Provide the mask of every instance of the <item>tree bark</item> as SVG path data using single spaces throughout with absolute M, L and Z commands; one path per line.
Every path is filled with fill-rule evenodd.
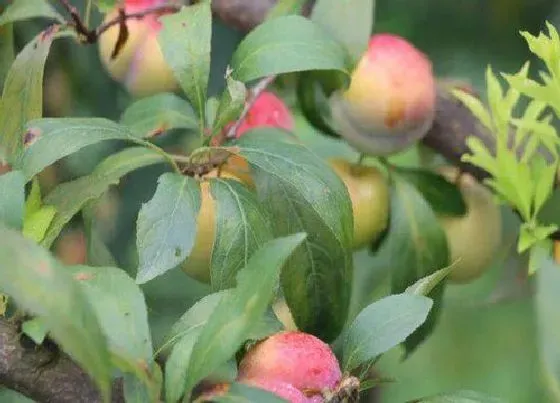
M 0 318 L 0 384 L 5 386 L 39 402 L 58 403 L 101 403 L 99 392 L 87 374 L 66 355 L 47 343 L 41 346 L 37 346 L 22 337 L 17 325 L 8 320 Z M 113 389 L 113 402 L 124 402 L 120 385 L 116 383 Z

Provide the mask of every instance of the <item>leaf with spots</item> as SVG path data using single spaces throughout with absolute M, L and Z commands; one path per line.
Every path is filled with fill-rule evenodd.
M 316 335 L 326 341 L 333 341 L 342 330 L 348 314 L 352 277 L 352 263 L 351 244 L 353 232 L 352 206 L 344 183 L 325 162 L 302 145 L 282 140 L 282 130 L 271 128 L 255 129 L 244 135 L 237 144 L 240 149 L 239 153 L 249 162 L 255 182 L 259 200 L 270 213 L 273 236 L 283 236 L 296 232 L 305 232 L 309 236 L 293 255 L 282 272 L 282 286 L 287 303 L 294 317 L 296 325 L 302 330 Z
M 175 267 L 182 262 L 189 256 L 194 244 L 196 236 L 196 224 L 201 202 L 200 184 L 193 178 L 173 173 L 166 173 L 159 177 L 157 188 L 153 197 L 149 202 L 143 205 L 139 213 L 137 225 L 137 248 L 139 256 L 139 264 L 136 282 L 145 283 Z
M 0 292 L 7 294 L 14 300 L 18 307 L 38 317 L 49 330 L 50 335 L 64 351 L 70 355 L 95 381 L 106 400 L 110 395 L 111 381 L 111 364 L 107 341 L 94 309 L 79 284 L 73 279 L 65 268 L 61 267 L 49 253 L 34 242 L 25 238 L 19 232 L 0 227 L 0 262 Z
M 0 146 L 4 151 L 9 162 L 13 162 L 23 149 L 23 136 L 25 129 L 25 124 L 30 120 L 42 117 L 44 66 L 52 43 L 56 36 L 54 30 L 50 29 L 37 35 L 33 41 L 29 42 L 17 56 L 7 74 L 4 84 L 2 96 L 2 103 L 0 103 Z

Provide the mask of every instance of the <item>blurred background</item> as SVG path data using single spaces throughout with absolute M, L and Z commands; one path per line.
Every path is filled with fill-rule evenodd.
M 555 333 L 560 322 L 553 297 L 560 294 L 560 288 L 554 288 L 555 280 L 560 284 L 552 267 L 538 280 L 550 286 L 544 289 L 520 274 L 526 269 L 526 260 L 515 255 L 517 220 L 505 211 L 504 243 L 492 269 L 483 278 L 467 286 L 449 286 L 446 292 L 443 313 L 435 332 L 408 360 L 402 362 L 397 348 L 378 361 L 378 368 L 385 377 L 393 379 L 382 388 L 382 402 L 397 403 L 421 396 L 458 389 L 476 389 L 502 398 L 510 403 L 560 402 L 560 389 L 555 372 L 555 348 L 540 330 L 543 321 L 548 333 Z M 489 63 L 495 71 L 514 72 L 531 57 L 519 31 L 526 30 L 534 34 L 543 29 L 545 20 L 560 26 L 560 2 L 553 0 L 378 0 L 375 31 L 402 34 L 430 56 L 438 76 L 469 80 L 481 93 L 484 88 L 484 71 Z M 100 116 L 117 120 L 132 100 L 123 88 L 108 77 L 99 60 L 96 46 L 79 46 L 68 40 L 59 40 L 53 46 L 45 74 L 44 108 L 46 116 Z M 151 199 L 158 176 L 164 167 L 143 168 L 126 177 L 96 204 L 94 229 L 109 248 L 119 266 L 133 273 L 136 267 L 135 220 L 141 204 Z M 193 303 L 209 291 L 207 287 L 188 278 L 176 269 L 144 286 L 148 301 L 154 341 L 157 346 L 170 325 Z M 355 255 L 356 284 L 352 309 L 355 314 L 363 306 L 387 292 L 386 275 L 390 269 L 388 262 L 363 250 Z M 102 159 L 123 145 L 116 143 L 103 143 L 73 155 L 41 174 L 44 194 L 57 184 L 88 173 Z M 215 21 L 214 30 L 210 96 L 222 90 L 224 72 L 231 54 L 244 35 Z M 84 261 L 83 218 L 75 218 L 56 244 L 56 253 L 66 262 L 75 263 Z M 318 153 L 324 157 L 342 155 L 355 158 L 354 152 L 345 145 L 318 135 L 295 111 L 298 121 L 297 134 Z M 45 26 L 44 20 L 16 24 L 15 38 L 17 51 Z M 162 145 L 186 150 L 193 145 L 191 133 L 171 132 L 156 140 Z M 11 392 L 0 390 L 0 402 L 17 402 L 26 400 Z M 415 164 L 418 153 L 414 150 L 398 157 L 400 163 Z M 72 0 L 73 4 L 83 8 L 85 0 Z M 100 22 L 100 16 L 95 14 L 94 22 Z

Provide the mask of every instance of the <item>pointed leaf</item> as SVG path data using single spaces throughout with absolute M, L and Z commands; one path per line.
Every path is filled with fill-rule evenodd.
M 21 171 L 11 171 L 0 176 L 0 225 L 4 224 L 6 226 L 15 229 L 21 230 L 23 226 L 25 195 L 25 179 Z
M 251 167 L 259 198 L 275 219 L 271 221 L 274 235 L 280 236 L 299 231 L 309 234 L 306 241 L 294 254 L 282 273 L 282 286 L 286 299 L 298 328 L 328 341 L 335 340 L 345 323 L 348 312 L 352 274 L 351 240 L 353 232 L 352 208 L 346 187 L 340 179 L 325 162 L 301 145 L 282 141 L 281 130 L 268 128 L 255 130 L 244 135 L 238 143 L 241 155 L 247 159 Z
M 205 123 L 205 108 L 210 68 L 210 59 L 212 28 L 212 19 L 210 3 L 205 1 L 182 9 L 177 13 L 159 18 L 163 25 L 158 38 L 165 59 L 172 69 L 183 90 L 198 114 L 199 125 Z
M 0 26 L 8 23 L 20 21 L 28 19 L 40 17 L 58 20 L 58 22 L 62 23 L 66 20 L 45 0 L 14 0 L 2 13 L 0 16 Z
M 56 214 L 56 209 L 52 206 L 44 206 L 29 216 L 26 217 L 24 222 L 23 229 L 23 235 L 28 238 L 33 240 L 39 244 L 44 238 Z
M 339 42 L 345 46 L 356 62 L 361 57 L 366 50 L 374 25 L 375 0 L 319 0 L 313 9 L 312 20 L 324 28 Z
M 18 54 L 5 79 L 0 107 L 0 148 L 4 149 L 9 162 L 13 162 L 22 150 L 25 125 L 29 120 L 42 117 L 43 91 L 43 81 L 44 67 L 52 42 L 56 38 L 55 30 L 51 29 L 43 32 L 36 36 L 34 40 L 27 44 L 22 51 Z
M 105 192 L 112 185 L 118 184 L 121 177 L 139 168 L 164 162 L 163 157 L 154 151 L 143 147 L 132 147 L 111 155 L 98 165 L 90 175 L 59 185 L 45 198 L 44 203 L 55 207 L 56 213 L 53 221 L 48 229 L 42 242 L 43 246 L 50 247 L 65 225 L 88 201 L 96 199 Z
M 406 288 L 405 292 L 410 294 L 428 296 L 434 289 L 434 288 L 444 280 L 454 268 L 452 264 L 451 266 L 445 268 L 437 271 L 432 274 L 422 278 L 412 285 Z
M 234 180 L 212 179 L 210 183 L 212 196 L 216 204 L 216 236 L 212 250 L 211 269 L 211 282 L 213 289 L 218 290 L 235 287 L 235 279 L 238 271 L 247 265 L 250 257 L 254 252 L 272 238 L 268 217 L 256 200 L 256 195 L 248 190 L 245 186 Z
M 79 284 L 74 281 L 65 269 L 61 267 L 45 250 L 13 230 L 0 229 L 0 262 L 0 290 L 13 298 L 19 307 L 39 317 L 48 329 L 51 336 L 75 361 L 91 375 L 106 398 L 110 392 L 111 367 L 107 345 L 107 341 L 97 320 L 95 312 L 89 303 Z
M 437 213 L 456 216 L 464 216 L 467 212 L 467 208 L 460 191 L 457 186 L 449 182 L 442 176 L 436 173 L 424 170 L 409 168 L 398 168 L 399 173 L 415 186 L 429 204 Z
M 347 331 L 343 347 L 343 367 L 345 371 L 350 371 L 373 360 L 379 355 L 401 343 L 425 321 L 433 303 L 430 299 L 419 295 L 399 294 L 384 298 L 370 305 L 361 311 Z
M 89 145 L 108 140 L 126 140 L 134 143 L 143 144 L 141 140 L 136 139 L 128 128 L 106 119 L 100 118 L 46 118 L 32 121 L 27 124 L 26 139 L 28 143 L 19 163 L 28 180 L 48 166 L 62 158 L 71 154 Z
M 429 205 L 414 187 L 395 175 L 391 191 L 391 214 L 388 234 L 382 248 L 389 258 L 390 266 L 392 270 L 391 293 L 401 293 L 421 279 L 449 265 L 448 247 L 445 234 L 439 225 L 437 219 Z M 432 331 L 438 316 L 443 291 L 444 283 L 440 283 L 427 295 L 434 300 L 434 306 L 427 321 L 412 335 L 407 340 L 405 344 L 407 355 L 411 353 Z
M 136 282 L 144 283 L 162 274 L 175 267 L 188 257 L 194 245 L 196 234 L 196 222 L 201 202 L 200 184 L 193 178 L 172 173 L 167 173 L 160 176 L 155 194 L 151 200 L 143 205 L 138 216 L 137 231 L 137 248 L 139 255 L 139 264 Z
M 238 47 L 232 58 L 231 64 L 233 69 L 232 76 L 236 80 L 247 82 L 270 75 L 277 74 L 310 70 L 334 70 L 343 75 L 348 76 L 347 66 L 348 55 L 343 47 L 319 26 L 308 19 L 300 16 L 285 16 L 271 19 L 264 22 L 248 34 Z

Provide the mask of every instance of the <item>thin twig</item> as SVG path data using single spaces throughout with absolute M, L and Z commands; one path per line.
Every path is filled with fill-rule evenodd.
M 241 114 L 236 122 L 229 129 L 225 134 L 225 138 L 235 138 L 237 131 L 241 125 L 260 94 L 276 79 L 277 75 L 272 75 L 263 78 L 250 90 L 246 100 L 244 108 Z
M 151 14 L 163 14 L 176 12 L 180 10 L 181 6 L 178 5 L 166 4 L 162 5 L 150 7 L 138 12 L 130 13 L 125 13 L 123 17 L 125 20 L 132 19 L 141 19 Z M 121 17 L 117 17 L 99 26 L 95 31 L 96 36 L 98 37 L 113 26 L 118 25 L 121 21 Z

